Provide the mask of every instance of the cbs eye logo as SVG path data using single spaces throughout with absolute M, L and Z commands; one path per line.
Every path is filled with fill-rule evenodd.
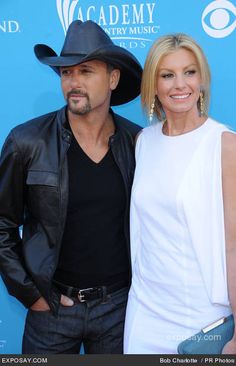
M 229 35 L 233 32 L 236 27 L 236 7 L 230 1 L 226 0 L 217 0 L 212 2 L 207 6 L 203 12 L 202 17 L 202 24 L 203 28 L 208 35 L 215 38 L 223 38 Z

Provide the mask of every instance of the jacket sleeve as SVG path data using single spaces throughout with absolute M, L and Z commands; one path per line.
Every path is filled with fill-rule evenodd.
M 27 307 L 30 307 L 41 295 L 31 279 L 24 262 L 23 248 L 21 238 L 19 234 L 19 229 L 24 221 L 24 216 L 25 176 L 22 156 L 14 138 L 14 132 L 12 131 L 7 138 L 3 147 L 0 159 L 0 273 L 9 293 L 14 296 Z

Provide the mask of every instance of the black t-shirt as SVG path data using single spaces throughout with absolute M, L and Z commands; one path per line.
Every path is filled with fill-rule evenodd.
M 68 285 L 83 288 L 101 285 L 107 285 L 128 279 L 128 256 L 124 231 L 124 221 L 126 200 L 124 183 L 119 169 L 114 160 L 112 153 L 110 149 L 99 163 L 93 162 L 82 149 L 76 140 L 73 135 L 71 145 L 67 152 L 69 175 L 69 195 L 67 217 L 61 248 L 57 270 L 54 278 L 58 281 Z

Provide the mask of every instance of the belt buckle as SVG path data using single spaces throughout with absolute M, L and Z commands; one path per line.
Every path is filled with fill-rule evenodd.
M 82 289 L 78 291 L 78 298 L 81 303 L 86 302 L 86 299 L 84 299 L 85 296 L 86 295 L 82 293 L 85 292 L 89 290 L 91 290 L 94 288 L 85 288 L 87 289 Z

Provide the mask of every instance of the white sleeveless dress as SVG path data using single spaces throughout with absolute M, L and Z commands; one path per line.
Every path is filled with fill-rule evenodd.
M 231 313 L 228 299 L 225 248 L 224 218 L 222 192 L 221 165 L 221 137 L 223 132 L 229 130 L 225 126 L 209 118 L 204 124 L 192 131 L 178 136 L 167 136 L 163 134 L 161 123 L 145 128 L 138 139 L 136 147 L 136 168 L 131 201 L 131 250 L 133 275 L 127 308 L 124 341 L 124 353 L 135 354 L 166 354 L 177 353 L 177 347 L 180 342 L 198 332 L 205 326 L 220 318 Z

